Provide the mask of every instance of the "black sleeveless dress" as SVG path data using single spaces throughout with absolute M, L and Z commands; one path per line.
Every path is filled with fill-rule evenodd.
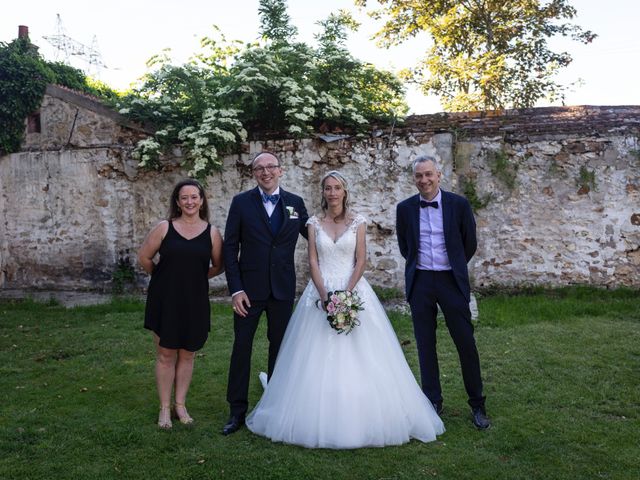
M 170 220 L 168 231 L 159 248 L 160 259 L 153 271 L 149 285 L 145 313 L 144 327 L 156 333 L 160 339 L 160 346 L 171 349 L 184 349 L 190 351 L 196 351 L 202 348 L 210 330 L 210 314 L 208 272 L 210 264 L 212 244 L 209 224 L 201 234 L 189 240 L 179 235 Z

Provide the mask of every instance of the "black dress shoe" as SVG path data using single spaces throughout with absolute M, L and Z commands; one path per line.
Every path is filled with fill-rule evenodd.
M 483 408 L 473 408 L 472 411 L 472 422 L 478 429 L 483 430 L 489 428 L 491 424 L 489 419 L 486 414 Z
M 441 402 L 432 403 L 435 410 L 439 417 L 442 414 L 443 410 L 443 403 Z
M 228 421 L 224 426 L 222 431 L 223 435 L 229 435 L 237 431 L 245 424 L 245 420 L 244 416 L 231 416 Z

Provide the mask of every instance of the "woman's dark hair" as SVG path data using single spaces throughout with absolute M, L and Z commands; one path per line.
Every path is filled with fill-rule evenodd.
M 180 216 L 182 212 L 178 204 L 179 194 L 181 189 L 186 186 L 192 186 L 196 187 L 203 202 L 199 212 L 199 217 L 209 223 L 209 211 L 207 199 L 202 185 L 196 179 L 185 179 L 176 184 L 173 190 L 170 201 L 168 219 L 170 221 Z

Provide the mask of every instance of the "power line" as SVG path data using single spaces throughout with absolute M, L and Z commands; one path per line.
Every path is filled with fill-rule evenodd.
M 62 61 L 66 64 L 70 64 L 70 59 L 74 57 L 78 58 L 88 64 L 90 73 L 95 76 L 99 75 L 99 70 L 103 68 L 108 68 L 103 61 L 97 45 L 97 37 L 94 35 L 91 46 L 88 46 L 74 39 L 68 35 L 63 24 L 60 14 L 57 14 L 56 29 L 56 33 L 52 35 L 46 35 L 42 37 L 55 48 L 55 59 L 59 61 L 62 56 Z

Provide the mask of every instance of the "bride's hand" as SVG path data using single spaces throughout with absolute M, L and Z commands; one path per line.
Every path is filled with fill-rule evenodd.
M 316 306 L 320 309 L 325 312 L 327 312 L 326 305 L 329 299 L 329 294 L 325 292 L 324 291 L 324 296 L 321 292 L 320 294 L 320 298 L 316 301 Z M 324 301 L 323 298 L 327 298 Z

